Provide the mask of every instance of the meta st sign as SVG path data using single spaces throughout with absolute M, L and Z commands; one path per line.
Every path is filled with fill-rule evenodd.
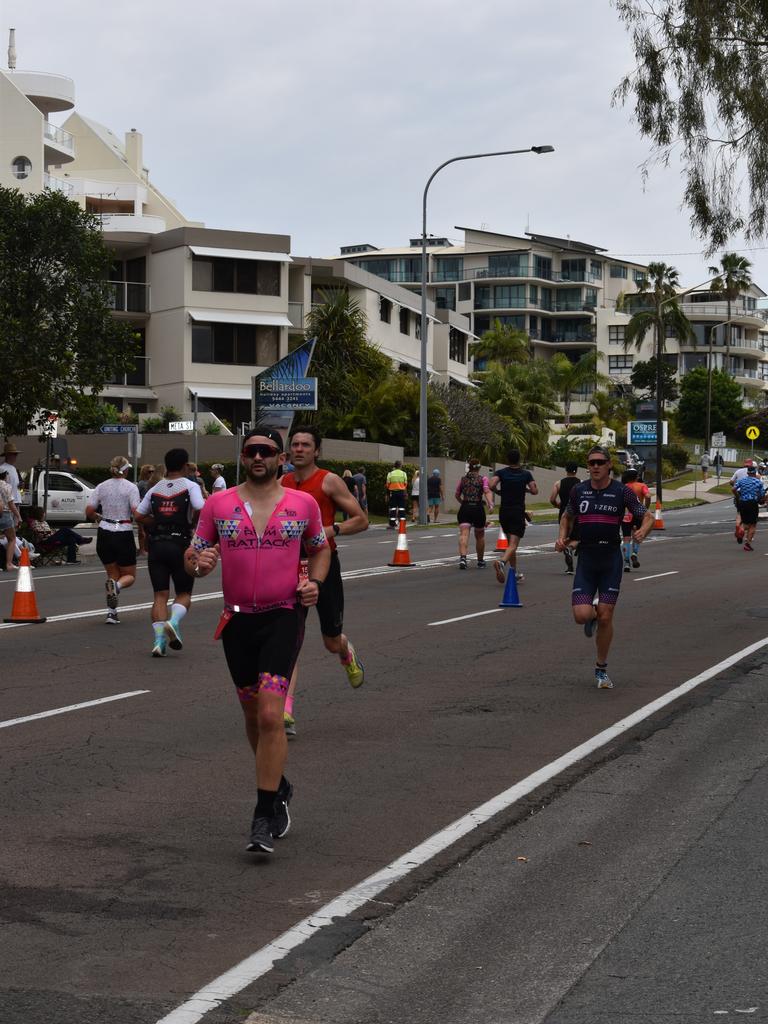
M 655 445 L 657 441 L 656 421 L 655 420 L 629 421 L 627 425 L 627 442 L 629 446 Z M 663 420 L 662 429 L 662 444 L 668 444 L 668 422 Z

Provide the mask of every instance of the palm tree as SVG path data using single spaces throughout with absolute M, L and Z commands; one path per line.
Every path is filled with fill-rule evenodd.
M 570 427 L 570 409 L 574 393 L 582 391 L 587 384 L 606 385 L 610 383 L 610 379 L 597 371 L 597 360 L 603 356 L 594 349 L 585 353 L 574 363 L 562 352 L 557 352 L 547 364 L 555 390 L 562 401 L 565 427 Z
M 696 343 L 696 338 L 692 325 L 681 309 L 677 299 L 679 275 L 675 268 L 663 263 L 648 263 L 646 276 L 632 299 L 639 299 L 639 308 L 632 316 L 626 328 L 624 345 L 625 351 L 633 344 L 638 350 L 642 345 L 649 329 L 654 331 L 654 353 L 657 361 L 656 486 L 657 502 L 662 502 L 662 443 L 664 396 L 662 364 L 667 330 L 682 343 Z
M 546 364 L 543 360 L 533 360 L 528 363 L 513 363 L 506 365 L 494 362 L 476 376 L 480 383 L 479 397 L 507 421 L 509 446 L 517 447 L 530 462 L 542 457 L 548 449 L 549 421 L 558 414 L 557 399 Z
M 710 284 L 710 292 L 724 296 L 727 304 L 726 360 L 730 355 L 730 348 L 732 340 L 731 302 L 747 292 L 752 285 L 751 270 L 752 264 L 747 258 L 734 253 L 724 252 L 720 260 L 720 267 L 710 266 L 707 271 L 715 277 Z
M 483 334 L 481 340 L 472 346 L 472 355 L 475 360 L 482 359 L 487 363 L 495 362 L 505 365 L 530 361 L 531 356 L 529 336 L 526 332 L 509 324 L 502 324 L 501 320 L 495 319 L 493 327 Z

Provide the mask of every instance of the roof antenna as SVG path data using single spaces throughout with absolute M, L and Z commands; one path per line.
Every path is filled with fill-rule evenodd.
M 530 214 L 531 213 L 527 212 L 526 217 L 526 223 L 525 232 L 526 234 L 530 233 Z
M 9 31 L 8 60 L 8 66 L 9 70 L 15 70 L 16 68 L 15 30 L 15 28 L 10 28 Z

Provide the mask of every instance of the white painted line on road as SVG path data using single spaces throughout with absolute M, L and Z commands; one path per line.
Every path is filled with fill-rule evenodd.
M 55 579 L 79 577 L 86 575 L 105 575 L 104 568 L 99 569 L 75 571 L 43 575 L 36 571 L 33 577 L 38 584 L 45 581 Z M 0 585 L 7 584 L 16 584 L 17 579 L 16 575 L 11 575 L 9 579 L 0 579 Z M 146 564 L 137 564 L 137 569 L 147 569 Z
M 659 578 L 666 576 L 677 574 L 680 572 L 676 570 L 643 577 L 638 577 L 634 578 L 634 582 L 639 582 L 641 581 Z
M 9 727 L 40 719 L 46 718 L 102 704 L 149 693 L 149 690 L 138 690 L 124 693 L 80 703 L 73 705 L 0 722 L 0 729 Z
M 157 1024 L 197 1024 L 205 1015 L 270 971 L 276 962 L 334 920 L 351 914 L 466 835 L 561 773 L 698 686 L 768 645 L 768 636 L 732 655 L 631 714 L 527 777 L 449 825 L 382 869 L 340 895 L 197 992 L 186 1002 L 161 1019 Z
M 498 612 L 502 610 L 501 608 L 493 608 L 493 609 L 482 611 L 444 620 L 437 621 L 428 623 L 429 626 L 437 626 L 456 622 Z

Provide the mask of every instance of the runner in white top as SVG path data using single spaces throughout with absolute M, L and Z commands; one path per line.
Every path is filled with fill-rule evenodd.
M 134 538 L 132 516 L 141 501 L 137 485 L 124 478 L 133 467 L 124 456 L 117 456 L 110 461 L 112 477 L 96 486 L 86 510 L 86 518 L 98 522 L 97 541 L 97 553 L 105 568 L 107 575 L 106 585 L 107 624 L 118 624 L 119 620 L 117 612 L 119 593 L 134 583 L 136 572 L 136 546 Z
M 213 480 L 211 489 L 213 493 L 227 488 L 227 484 L 223 474 L 223 464 L 212 464 L 211 469 L 213 476 Z

